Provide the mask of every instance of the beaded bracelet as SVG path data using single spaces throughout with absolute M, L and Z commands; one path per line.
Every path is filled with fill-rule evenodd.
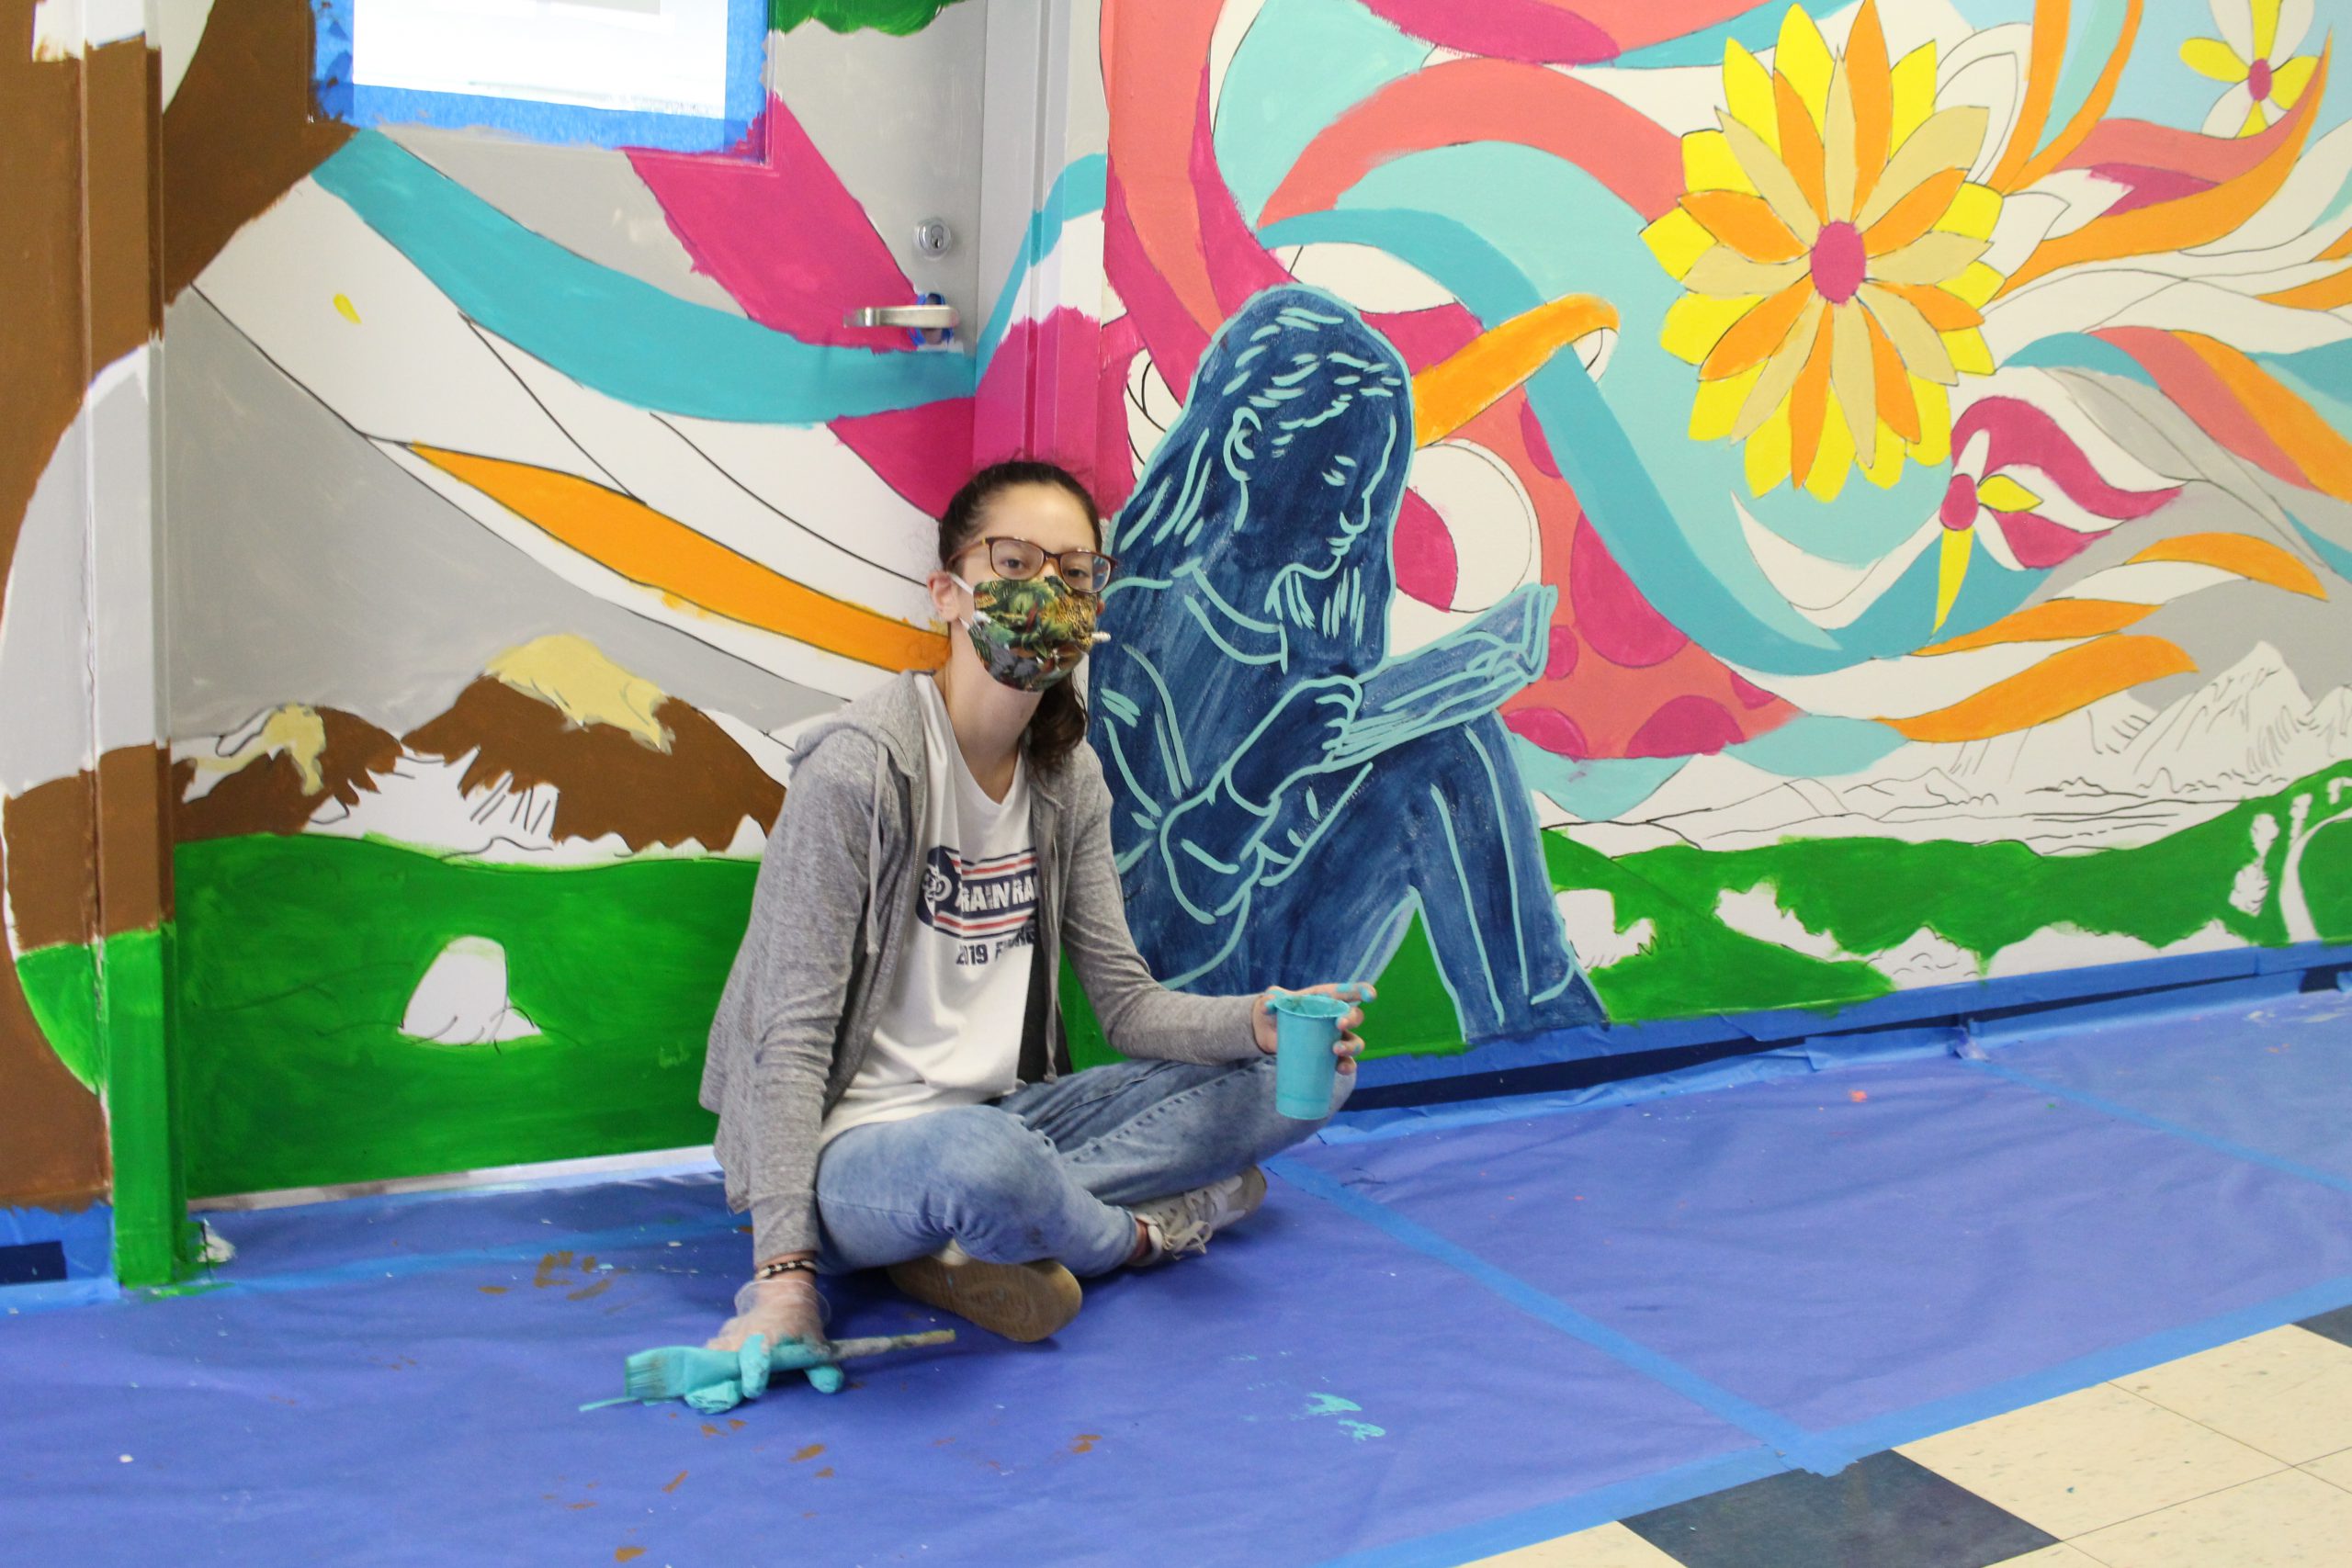
M 771 1262 L 761 1267 L 754 1275 L 754 1280 L 763 1281 L 792 1272 L 816 1273 L 816 1266 L 812 1261 L 805 1259 L 789 1259 Z

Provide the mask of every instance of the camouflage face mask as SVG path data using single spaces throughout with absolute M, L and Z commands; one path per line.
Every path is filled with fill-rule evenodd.
M 1096 601 L 1073 590 L 1056 575 L 1025 580 L 989 579 L 974 584 L 954 578 L 973 595 L 974 615 L 965 623 L 972 647 L 994 680 L 1016 690 L 1039 693 L 1065 679 L 1095 643 L 1108 638 L 1095 630 Z

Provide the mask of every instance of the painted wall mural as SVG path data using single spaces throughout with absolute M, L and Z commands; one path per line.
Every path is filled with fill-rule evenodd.
M 981 186 L 978 5 L 775 3 L 766 108 L 744 144 L 716 154 L 518 143 L 447 129 L 356 129 L 311 114 L 310 9 L 300 0 L 179 8 L 201 28 L 162 41 L 162 368 L 52 373 L 0 477 L 17 536 L 0 618 L 8 931 L 24 1013 L 0 1067 L 70 1108 L 84 1196 L 104 1191 L 105 976 L 171 968 L 192 1191 L 261 1189 L 698 1142 L 698 1055 L 801 727 L 941 647 L 922 591 L 935 513 L 968 466 L 1035 441 L 1089 475 L 1125 563 L 1091 682 L 1133 923 L 1161 974 L 1200 988 L 1364 975 L 1383 984 L 1374 1048 L 1390 1055 L 1544 1034 L 1567 1054 L 1619 1048 L 1610 1024 L 1815 1007 L 2135 960 L 2352 940 L 2351 686 L 2352 141 L 2313 6 L 1956 0 L 1839 7 L 1694 0 L 1102 0 L 1099 93 L 1024 234 L 1001 250 L 968 356 L 842 328 L 842 311 L 939 286 L 882 238 Z M 82 602 L 72 515 L 35 497 L 77 469 L 63 433 L 163 401 L 164 723 L 37 724 L 62 648 L 33 606 Z M 44 870 L 141 782 L 170 807 L 175 886 L 107 904 Z M 119 360 L 153 324 L 141 309 L 105 337 Z
M 1427 900 L 1392 956 L 1400 897 L 1386 870 L 1452 848 L 1392 795 L 1381 849 L 1319 847 L 1319 807 L 1350 787 L 1369 663 L 1419 660 L 1540 606 L 1533 636 L 1503 639 L 1525 671 L 1456 734 L 1479 755 L 1439 772 L 1510 859 L 1467 931 L 1490 955 L 1571 946 L 1615 1021 L 1863 1001 L 1894 991 L 2150 958 L 2352 937 L 2352 840 L 2320 838 L 2352 775 L 2352 644 L 2342 609 L 2352 535 L 2352 130 L 2329 93 L 2327 17 L 2294 0 L 2170 6 L 1955 0 L 1898 5 L 1418 4 L 1408 0 L 1107 0 L 1102 35 L 1111 113 L 1095 479 L 1157 563 L 1231 555 L 1277 563 L 1224 583 L 1134 590 L 1183 607 L 1131 633 L 1152 668 L 1101 661 L 1136 924 L 1161 969 L 1268 982 L 1303 945 L 1386 980 L 1390 1002 L 1473 1039 L 1579 1021 L 1574 1003 L 1498 1013 L 1462 985 L 1464 935 L 1441 932 Z M 1352 662 L 1320 651 L 1351 603 L 1317 567 L 1356 551 L 1374 582 Z M 1284 312 L 1310 315 L 1373 367 L 1342 396 Z M 1299 739 L 1278 766 L 1245 740 L 1295 682 Z M 1257 662 L 1223 697 L 1170 697 L 1160 643 L 1182 647 L 1185 681 Z M 1414 440 L 1359 449 L 1370 394 Z
M 1510 735 L 1493 710 L 1541 674 L 1554 592 L 1542 584 L 1518 587 L 1486 613 L 1393 660 L 1386 656 L 1395 573 L 1389 552 L 1416 435 L 1409 377 L 1394 347 L 1329 295 L 1291 287 L 1255 295 L 1204 354 L 1182 413 L 1159 446 L 1117 523 L 1111 547 L 1123 561 L 1101 620 L 1113 640 L 1094 660 L 1090 692 L 1102 714 L 1093 733 L 1117 800 L 1113 834 L 1126 896 L 1157 972 L 1170 983 L 1227 993 L 1306 976 L 1377 976 L 1418 913 L 1464 1029 L 1484 1037 L 1598 1021 L 1599 1010 L 1554 910 L 1530 799 L 1510 759 Z
M 942 647 L 922 592 L 935 511 L 971 463 L 982 364 L 1018 365 L 1033 323 L 1001 321 L 979 355 L 912 352 L 900 334 L 844 330 L 845 310 L 917 293 L 868 215 L 940 202 L 937 167 L 898 167 L 864 151 L 897 136 L 962 150 L 954 201 L 978 182 L 977 85 L 948 82 L 905 112 L 941 122 L 878 126 L 871 105 L 980 51 L 979 9 L 949 10 L 925 30 L 900 6 L 876 30 L 841 6 L 794 34 L 762 119 L 741 146 L 708 156 L 519 142 L 424 128 L 359 130 L 311 116 L 311 16 L 299 0 L 211 9 L 164 107 L 168 229 L 209 242 L 165 257 L 164 444 L 168 757 L 144 752 L 175 807 L 176 999 L 190 1190 L 244 1190 L 700 1142 L 709 1132 L 694 1093 L 707 1021 L 743 921 L 757 856 L 784 796 L 793 729 Z M 95 976 L 112 956 L 19 846 L 50 796 L 70 806 L 71 757 L 11 768 L 9 927 L 40 1061 L 64 1081 L 104 1081 Z M 29 691 L 33 596 L 68 584 L 81 557 L 63 547 L 18 554 L 0 641 L 0 689 Z

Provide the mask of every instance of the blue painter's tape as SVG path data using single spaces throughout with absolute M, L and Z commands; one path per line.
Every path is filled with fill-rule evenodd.
M 2054 1099 L 2062 1099 L 2109 1117 L 2188 1141 L 2233 1158 L 2352 1194 L 2352 1179 L 2317 1168 L 2144 1112 L 2108 1099 L 2019 1072 L 1989 1059 L 1971 1059 L 1968 1066 Z
M 1323 1144 L 1334 1145 L 1375 1141 L 1430 1131 L 1528 1120 L 1565 1112 L 1625 1106 L 1668 1097 L 1804 1076 L 1818 1070 L 1804 1049 L 1785 1049 L 1741 1054 L 1668 1071 L 1565 1090 L 1509 1094 L 1441 1103 L 1341 1112 L 1317 1135 Z
M 654 286 L 596 265 L 521 226 L 377 131 L 362 131 L 316 170 L 311 177 L 398 249 L 470 319 L 582 384 L 640 408 L 730 422 L 801 424 L 904 409 L 971 394 L 975 371 L 967 355 L 811 344 L 734 314 L 684 300 Z
M 420 124 L 498 130 L 533 141 L 695 152 L 729 151 L 743 142 L 763 107 L 767 0 L 729 0 L 723 115 L 712 116 L 602 109 L 582 105 L 357 85 L 353 79 L 352 0 L 314 0 L 314 92 L 322 114 L 359 126 Z
M 1861 1454 L 1876 1452 L 2049 1400 L 2352 1303 L 2352 1277 L 2343 1277 L 2197 1323 L 2151 1335 L 2043 1370 L 1834 1430 L 1825 1436 Z
M 1846 1065 L 1938 1058 L 1953 1055 L 1964 1037 L 1958 1025 L 1940 1024 L 1879 1031 L 1809 1035 L 1800 1043 L 1806 1061 L 1817 1071 Z
M 2120 1021 L 2145 1021 L 2291 996 L 2300 990 L 2303 970 L 2295 968 L 2214 978 L 2190 984 L 1970 1021 L 1967 1032 L 1981 1043 L 1996 1047 Z
M 1417 1539 L 1352 1552 L 1320 1564 L 1318 1568 L 1445 1568 L 1551 1540 L 1786 1472 L 1788 1466 L 1761 1448 L 1696 1462 L 1608 1486 L 1563 1500 Z
M 1625 1335 L 1580 1312 L 1471 1252 L 1309 1166 L 1285 1158 L 1270 1161 L 1267 1168 L 1290 1183 L 1374 1226 L 1409 1247 L 1460 1272 L 1532 1316 L 1590 1346 L 1752 1436 L 1797 1464 L 1823 1474 L 1834 1474 L 1856 1457 L 1780 1416 L 1738 1396 Z
M 112 1210 L 109 1204 L 96 1203 L 72 1213 L 38 1208 L 0 1207 L 0 1246 L 19 1246 L 47 1242 L 56 1242 L 62 1248 L 67 1279 L 107 1278 L 111 1276 Z
M 1103 209 L 1107 197 L 1107 155 L 1089 154 L 1072 162 L 1057 177 L 1039 210 L 1032 216 L 1020 253 L 976 344 L 976 360 L 982 374 L 1008 332 L 1022 284 L 1053 249 L 1063 229 L 1074 219 Z
M 111 1278 L 72 1279 L 62 1280 L 0 1288 L 0 1316 L 96 1305 L 122 1300 L 122 1292 Z
M 575 1252 L 613 1254 L 628 1247 L 723 1235 L 741 1229 L 739 1220 L 721 1208 L 707 1221 L 660 1226 L 638 1225 L 582 1232 L 549 1229 L 522 1244 L 432 1252 L 413 1248 L 313 1269 L 272 1272 L 219 1274 L 171 1293 L 279 1293 L 365 1281 L 426 1275 L 447 1269 L 485 1264 L 534 1263 L 553 1247 L 567 1247 Z M 107 1278 L 0 1289 L 0 1311 L 34 1311 L 130 1300 Z M 371 1208 L 412 1201 L 448 1201 L 480 1194 L 435 1192 L 368 1199 Z M 499 1190 L 535 1190 L 537 1184 L 521 1183 Z M 611 1178 L 588 1177 L 576 1184 L 593 1184 Z
M 1988 1039 L 2040 1027 L 2071 1027 L 2095 1018 L 2227 1004 L 2236 994 L 2212 988 L 2213 982 L 2266 975 L 2290 976 L 2352 962 L 2352 946 L 2305 942 L 2282 948 L 2248 948 L 2149 959 L 1917 989 L 1838 1008 L 1795 1009 L 1567 1030 L 1482 1044 L 1458 1055 L 1385 1057 L 1360 1064 L 1360 1084 L 1380 1088 L 1488 1074 L 1560 1063 L 1742 1040 L 1777 1043 L 1932 1022 L 1968 1021 L 1972 1032 Z M 2041 1009 L 2064 1009 L 2045 1018 L 2014 1016 Z
M 583 1254 L 614 1253 L 624 1248 L 730 1233 L 740 1228 L 738 1220 L 722 1209 L 707 1222 L 655 1228 L 640 1225 L 582 1233 L 550 1232 L 527 1243 L 435 1253 L 404 1250 L 396 1256 L 372 1257 L 311 1269 L 216 1278 L 210 1284 L 217 1291 L 275 1293 L 361 1281 L 426 1274 L 447 1269 L 489 1263 L 533 1262 L 546 1255 L 552 1246 L 561 1244 Z

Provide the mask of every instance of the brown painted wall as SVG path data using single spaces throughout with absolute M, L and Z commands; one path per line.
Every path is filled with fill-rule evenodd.
M 146 142 L 153 121 L 153 60 L 142 42 L 102 47 L 85 59 L 39 62 L 31 58 L 32 0 L 0 0 L 0 204 L 9 240 L 0 252 L 0 385 L 9 388 L 10 418 L 0 422 L 0 574 L 6 573 L 30 497 L 57 442 L 72 423 L 93 371 L 143 341 L 156 318 Z M 109 1173 L 104 1118 L 96 1098 L 69 1074 L 49 1047 L 25 1002 L 12 964 L 4 964 L 0 988 L 0 1203 L 79 1207 L 106 1194 Z M 77 908 L 95 908 L 96 846 L 88 780 L 73 780 L 26 825 L 11 816 L 0 877 L 20 863 L 36 902 L 78 926 Z M 84 168 L 103 162 L 109 173 L 85 188 Z
M 177 297 L 243 225 L 273 205 L 285 192 L 350 137 L 350 126 L 311 119 L 311 18 L 307 0 L 232 0 L 214 6 L 199 47 L 163 118 L 163 198 L 170 220 L 164 231 L 161 268 L 165 299 Z

